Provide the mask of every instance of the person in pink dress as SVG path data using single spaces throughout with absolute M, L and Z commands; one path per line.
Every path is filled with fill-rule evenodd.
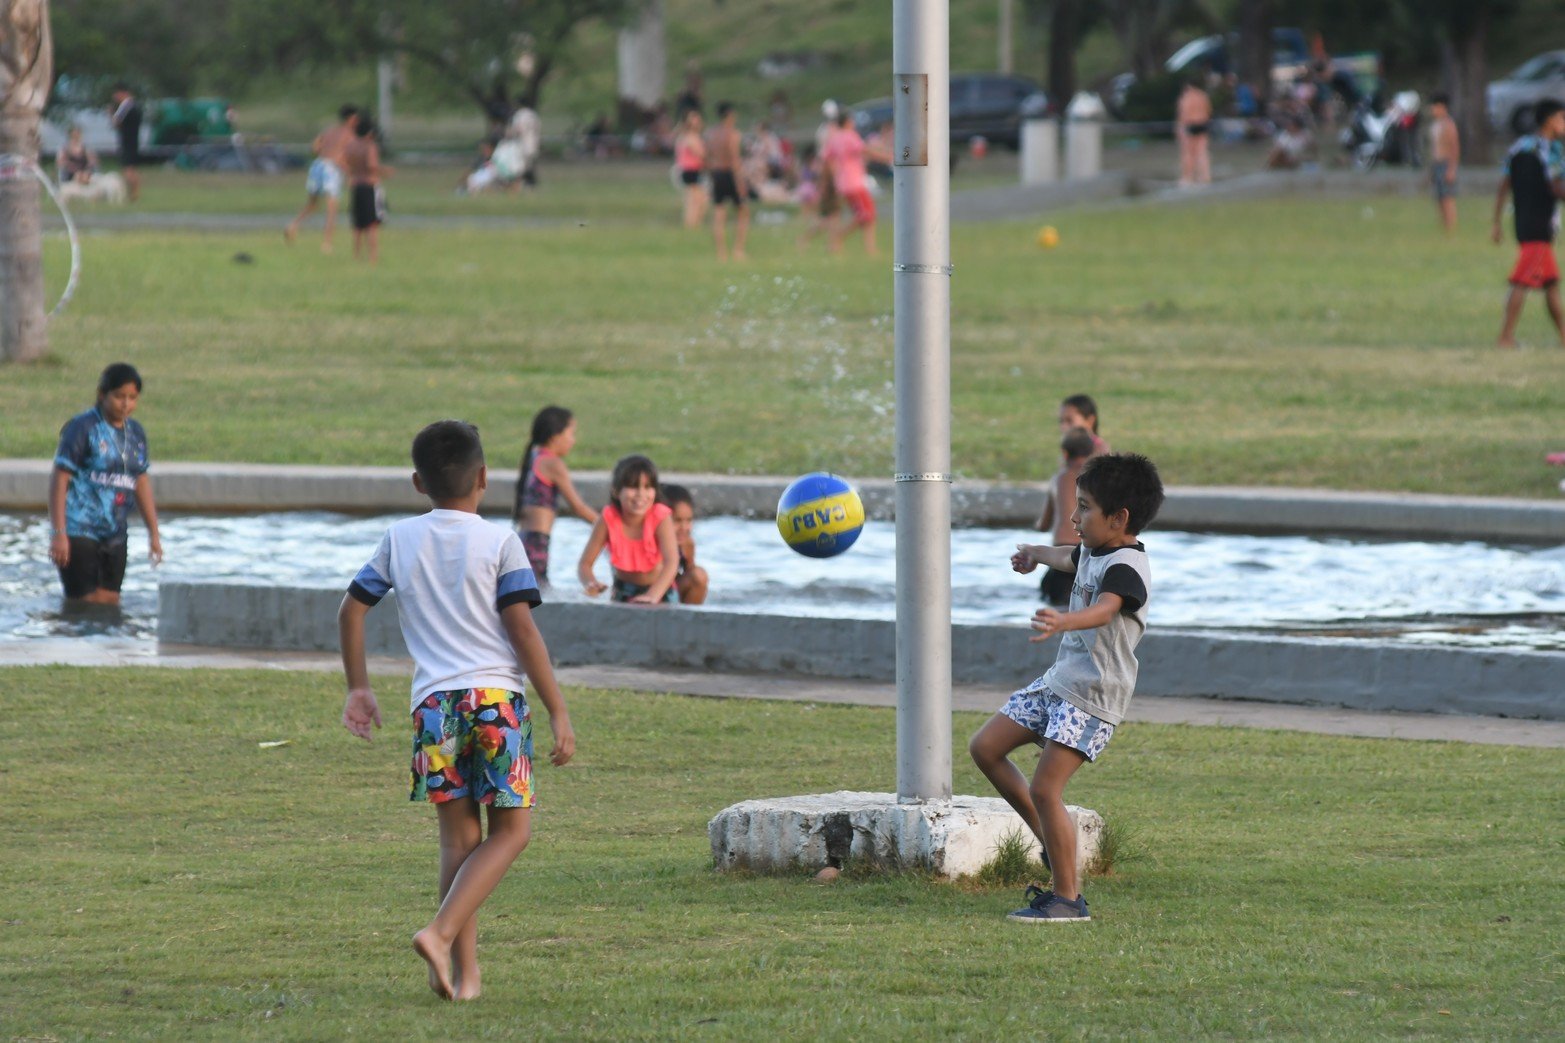
M 854 229 L 862 229 L 866 253 L 872 256 L 878 252 L 875 235 L 876 207 L 871 191 L 866 165 L 868 161 L 891 162 L 891 156 L 879 149 L 868 146 L 855 127 L 850 113 L 844 112 L 839 115 L 836 128 L 828 135 L 821 158 L 832 179 L 839 197 L 848 207 L 852 224 L 834 229 L 833 252 L 839 250 L 848 233 Z

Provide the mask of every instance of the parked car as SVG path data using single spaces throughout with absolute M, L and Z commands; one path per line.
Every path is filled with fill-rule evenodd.
M 1182 78 L 1200 72 L 1219 77 L 1237 71 L 1238 33 L 1230 32 L 1196 38 L 1175 51 L 1164 63 L 1164 73 Z M 1272 34 L 1271 88 L 1274 95 L 1281 94 L 1309 72 L 1312 60 L 1305 34 L 1299 28 L 1273 27 Z M 1372 52 L 1332 55 L 1331 60 L 1334 77 L 1340 79 L 1339 92 L 1351 101 L 1362 95 L 1373 93 L 1378 85 L 1379 54 Z M 1111 112 L 1121 119 L 1131 89 L 1138 80 L 1133 73 L 1126 72 L 1112 78 L 1105 96 Z
M 1035 82 L 1024 77 L 998 74 L 957 74 L 950 77 L 950 138 L 953 144 L 963 144 L 980 135 L 991 142 L 1019 148 L 1022 120 L 1046 116 L 1050 108 L 1047 96 Z M 893 106 L 891 98 L 880 98 L 850 106 L 850 110 L 861 135 L 892 121 Z
M 1495 128 L 1521 135 L 1534 129 L 1533 112 L 1538 101 L 1551 98 L 1565 104 L 1565 50 L 1556 50 L 1534 56 L 1505 77 L 1490 83 L 1487 88 L 1487 108 L 1490 121 Z

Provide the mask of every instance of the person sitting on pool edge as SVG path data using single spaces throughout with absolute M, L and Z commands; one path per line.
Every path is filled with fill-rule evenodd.
M 693 536 L 694 505 L 691 493 L 685 486 L 673 483 L 662 484 L 661 500 L 670 507 L 679 558 L 679 564 L 675 579 L 675 587 L 681 604 L 703 605 L 707 597 L 709 580 L 707 571 L 696 563 L 696 554 Z
M 103 370 L 97 386 L 97 405 L 73 417 L 62 428 L 51 477 L 48 502 L 51 527 L 50 559 L 58 568 L 66 599 L 87 604 L 118 605 L 127 559 L 128 528 L 127 520 L 132 497 L 148 531 L 150 560 L 155 567 L 164 559 L 149 469 L 148 441 L 143 427 L 131 417 L 138 404 L 143 381 L 136 369 L 128 363 L 113 363 Z

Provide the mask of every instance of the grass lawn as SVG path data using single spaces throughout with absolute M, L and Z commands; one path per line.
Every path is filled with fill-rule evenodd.
M 148 381 L 141 412 L 156 458 L 400 465 L 417 424 L 455 414 L 481 424 L 495 467 L 513 466 L 536 408 L 554 401 L 576 410 L 582 432 L 572 465 L 604 468 L 625 452 L 645 451 L 670 470 L 787 474 L 818 467 L 871 477 L 893 470 L 890 228 L 882 228 L 882 258 L 795 252 L 795 226 L 757 225 L 748 266 L 717 266 L 707 236 L 676 228 L 676 200 L 659 167 L 559 167 L 537 196 L 458 200 L 449 194 L 452 172 L 409 169 L 391 185 L 392 214 L 378 271 L 318 252 L 310 235 L 290 250 L 277 232 L 100 232 L 88 235 L 81 293 L 52 328 L 52 358 L 6 371 L 0 385 L 0 456 L 47 457 L 63 419 L 88 404 L 100 367 L 119 357 L 137 362 Z M 1464 201 L 1461 235 L 1444 243 L 1425 199 L 1302 200 L 1068 211 L 1048 216 L 1063 238 L 1053 252 L 1034 245 L 1035 221 L 955 227 L 953 249 L 953 469 L 964 477 L 1042 479 L 1056 460 L 1054 406 L 1063 395 L 1086 390 L 1099 399 L 1109 442 L 1154 456 L 1169 481 L 1552 496 L 1556 479 L 1541 457 L 1560 448 L 1565 385 L 1540 301 L 1528 305 L 1519 353 L 1492 350 L 1511 250 L 1487 243 L 1478 201 Z M 166 170 L 149 178 L 149 208 L 274 212 L 280 225 L 297 203 L 298 179 L 196 178 Z M 411 227 L 397 216 L 464 212 L 535 216 L 534 225 Z M 45 267 L 63 281 L 64 245 L 51 239 Z
M 432 915 L 436 853 L 432 812 L 405 800 L 407 738 L 395 717 L 406 679 L 379 679 L 389 727 L 368 747 L 339 728 L 340 679 L 322 674 L 9 667 L 1 671 L 14 735 L 70 735 L 61 722 L 83 723 L 83 734 L 47 744 L 50 755 L 0 761 L 0 796 L 7 810 L 0 1017 L 9 1038 L 458 1038 L 631 1039 L 1131 1037 L 1556 1038 L 1565 960 L 1557 811 L 1563 799 L 1559 751 L 1138 724 L 1123 727 L 1104 760 L 1082 772 L 1070 795 L 1126 833 L 1124 855 L 1110 875 L 1091 880 L 1092 925 L 1035 929 L 1004 922 L 1020 891 L 852 869 L 837 884 L 713 873 L 704 824 L 719 809 L 743 797 L 894 787 L 893 710 L 570 690 L 581 752 L 567 769 L 542 768 L 534 842 L 481 916 L 485 996 L 472 1006 L 445 1007 L 429 993 L 407 939 Z M 956 791 L 986 792 L 959 747 Z M 964 738 L 980 717 L 960 713 L 955 731 Z

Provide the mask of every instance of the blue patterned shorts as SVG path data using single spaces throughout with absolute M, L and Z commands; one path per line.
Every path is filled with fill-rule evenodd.
M 1095 761 L 1112 736 L 1115 726 L 1090 714 L 1055 694 L 1039 679 L 1013 693 L 999 711 L 1004 716 L 1034 733 L 1039 746 L 1047 739 L 1081 752 L 1090 761 Z

